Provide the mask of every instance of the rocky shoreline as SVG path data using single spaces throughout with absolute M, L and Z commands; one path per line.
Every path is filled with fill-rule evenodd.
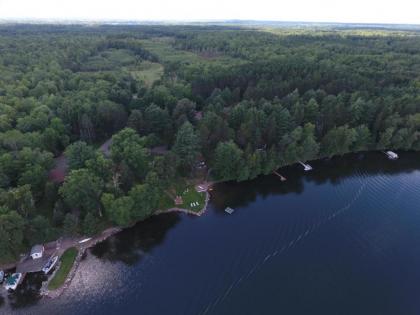
M 123 230 L 125 228 L 113 227 L 104 231 L 99 235 L 82 244 L 76 242 L 73 247 L 76 247 L 78 250 L 78 254 L 70 271 L 63 285 L 59 288 L 55 290 L 49 290 L 48 285 L 55 273 L 59 269 L 59 265 L 57 265 L 56 269 L 47 281 L 43 282 L 41 289 L 41 295 L 45 297 L 51 298 L 55 298 L 60 297 L 69 286 L 75 275 L 77 271 L 79 265 L 86 251 L 86 250 L 90 248 Z M 205 204 L 201 210 L 197 212 L 186 209 L 176 207 L 165 210 L 158 210 L 153 213 L 153 215 L 158 215 L 167 213 L 178 212 L 187 214 L 191 215 L 200 216 L 206 212 L 209 200 L 210 200 L 210 194 L 206 192 Z
M 92 247 L 99 243 L 116 234 L 123 229 L 115 226 L 104 231 L 99 235 L 90 239 L 89 241 L 83 243 L 77 242 L 73 247 L 77 248 L 78 254 L 68 275 L 64 283 L 60 288 L 53 290 L 48 290 L 48 285 L 51 280 L 54 276 L 55 272 L 59 269 L 59 264 L 56 268 L 54 272 L 47 281 L 43 282 L 40 294 L 46 297 L 51 298 L 56 298 L 62 295 L 65 290 L 67 289 L 75 275 L 79 265 L 87 249 Z

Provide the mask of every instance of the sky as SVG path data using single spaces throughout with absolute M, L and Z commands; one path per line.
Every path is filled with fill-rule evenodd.
M 264 0 L 127 0 L 0 0 L 0 19 L 58 19 L 69 20 L 73 19 L 92 20 L 127 20 L 150 21 L 158 20 L 179 21 L 216 20 L 236 19 L 249 20 L 294 21 L 323 22 L 386 23 L 420 24 L 420 0 Z

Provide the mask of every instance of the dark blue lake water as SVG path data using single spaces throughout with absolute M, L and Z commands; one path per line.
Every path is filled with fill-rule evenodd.
M 299 165 L 279 170 L 289 180 L 282 182 L 274 175 L 243 183 L 223 183 L 215 186 L 208 212 L 200 218 L 179 214 L 159 215 L 139 224 L 96 246 L 86 255 L 70 287 L 62 297 L 54 300 L 40 299 L 37 292 L 38 284 L 36 276 L 27 277 L 20 293 L 2 298 L 0 313 L 35 314 L 259 314 L 381 314 L 420 314 L 420 153 L 402 153 L 398 161 L 389 161 L 381 152 L 363 155 L 354 155 L 311 163 L 315 170 L 305 174 Z M 226 214 L 223 210 L 227 205 L 237 210 L 231 215 Z

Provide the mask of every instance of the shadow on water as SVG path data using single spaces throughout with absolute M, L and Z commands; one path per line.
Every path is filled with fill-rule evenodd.
M 132 265 L 136 264 L 148 253 L 154 248 L 162 244 L 166 237 L 167 232 L 172 228 L 180 221 L 180 217 L 178 213 L 169 213 L 169 214 L 154 216 L 144 221 L 138 223 L 133 227 L 126 229 L 114 236 L 100 243 L 91 249 L 92 254 L 101 259 L 105 259 L 111 261 L 121 261 L 128 265 Z
M 160 245 L 164 242 L 167 232 L 177 224 L 180 220 L 179 214 L 174 213 L 155 216 L 137 224 L 98 244 L 91 249 L 92 254 L 101 259 L 112 261 L 120 261 L 128 265 L 134 265 L 142 260 L 143 257 L 154 248 Z M 33 273 L 26 276 L 24 280 L 18 287 L 16 291 L 0 296 L 0 314 L 5 308 L 16 309 L 22 309 L 37 304 L 41 299 L 40 291 L 42 284 L 48 278 L 42 273 Z M 86 258 L 86 254 L 82 259 Z
M 27 307 L 35 304 L 42 298 L 40 294 L 40 289 L 43 281 L 47 280 L 47 277 L 42 273 L 34 273 L 32 274 L 28 274 L 23 281 L 14 292 L 8 293 L 8 299 L 10 306 L 14 309 Z
M 369 153 L 348 154 L 344 156 L 325 159 L 309 162 L 314 169 L 309 172 L 304 172 L 302 167 L 298 164 L 281 168 L 278 172 L 287 178 L 287 182 L 281 182 L 276 175 L 262 176 L 250 181 L 242 182 L 226 182 L 215 185 L 212 194 L 212 203 L 218 214 L 222 213 L 227 204 L 231 207 L 244 207 L 255 201 L 258 196 L 265 198 L 270 195 L 283 195 L 291 193 L 300 194 L 304 191 L 304 181 L 313 182 L 318 185 L 328 182 L 333 185 L 338 185 L 343 180 L 357 175 L 357 170 L 368 176 L 382 174 L 390 175 L 394 174 L 409 173 L 420 168 L 419 152 L 399 152 L 401 158 L 397 161 L 390 160 L 381 152 L 367 152 Z

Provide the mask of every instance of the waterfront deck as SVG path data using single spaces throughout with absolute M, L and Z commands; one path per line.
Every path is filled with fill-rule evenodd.
M 286 178 L 276 171 L 273 171 L 273 174 L 277 175 L 280 179 L 282 181 L 286 181 Z
M 52 242 L 45 245 L 45 249 L 43 255 L 43 257 L 38 259 L 32 259 L 29 254 L 24 257 L 17 265 L 16 268 L 16 272 L 19 273 L 27 273 L 38 272 L 42 271 L 42 269 L 48 262 L 51 257 L 55 254 L 56 254 L 57 250 L 56 242 Z

